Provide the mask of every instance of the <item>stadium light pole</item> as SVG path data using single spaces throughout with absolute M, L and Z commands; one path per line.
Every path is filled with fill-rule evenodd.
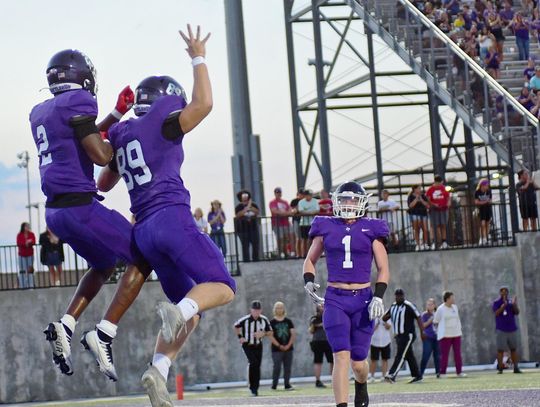
M 35 202 L 28 205 L 25 207 L 30 208 L 35 208 L 37 211 L 37 229 L 38 233 L 41 233 L 41 226 L 40 205 L 43 203 L 41 202 Z
M 29 155 L 28 151 L 24 151 L 22 152 L 17 154 L 17 158 L 21 161 L 17 164 L 19 168 L 25 168 L 26 170 L 27 186 L 27 198 L 28 218 L 28 222 L 32 227 L 31 212 L 31 200 L 30 193 L 29 170 L 29 165 L 28 167 L 29 159 Z

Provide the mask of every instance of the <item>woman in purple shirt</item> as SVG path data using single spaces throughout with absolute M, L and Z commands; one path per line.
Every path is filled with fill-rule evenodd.
M 516 38 L 516 44 L 518 49 L 519 55 L 519 60 L 528 60 L 529 56 L 529 29 L 530 25 L 529 22 L 525 21 L 519 12 L 515 14 L 515 15 L 512 21 L 511 26 Z
M 226 222 L 226 218 L 221 206 L 222 206 L 221 202 L 217 200 L 211 201 L 211 209 L 208 215 L 208 223 L 210 224 L 211 230 L 210 237 L 212 240 L 218 247 L 221 251 L 224 257 L 226 257 L 227 253 L 226 241 L 225 237 L 224 228 L 224 223 Z
M 428 362 L 433 352 L 434 365 L 437 378 L 440 378 L 439 367 L 439 346 L 435 329 L 433 323 L 434 314 L 437 308 L 434 298 L 429 298 L 426 303 L 426 310 L 422 313 L 421 317 L 424 328 L 423 351 L 421 362 L 421 375 L 423 376 Z

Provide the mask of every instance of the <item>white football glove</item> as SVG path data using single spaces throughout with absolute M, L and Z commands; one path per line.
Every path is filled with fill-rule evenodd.
M 384 314 L 384 307 L 383 300 L 379 297 L 374 296 L 371 301 L 368 307 L 369 318 L 370 320 L 374 320 L 383 316 Z
M 310 281 L 305 284 L 304 289 L 314 302 L 316 304 L 320 305 L 324 305 L 324 298 L 321 297 L 316 294 L 317 289 L 320 288 L 320 285 L 316 283 Z

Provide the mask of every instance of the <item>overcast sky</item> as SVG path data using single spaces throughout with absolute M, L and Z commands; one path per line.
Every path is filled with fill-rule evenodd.
M 213 32 L 206 52 L 214 93 L 214 108 L 210 116 L 185 139 L 186 158 L 182 171 L 185 182 L 192 195 L 192 207 L 201 207 L 206 215 L 211 199 L 221 199 L 230 219 L 234 205 L 231 172 L 232 141 L 223 0 L 105 1 L 74 1 L 61 3 L 28 0 L 3 2 L 0 23 L 1 52 L 0 79 L 2 91 L 0 117 L 2 124 L 0 159 L 0 243 L 12 244 L 21 222 L 27 220 L 25 172 L 17 166 L 17 153 L 28 149 L 30 156 L 31 193 L 33 202 L 45 202 L 40 190 L 36 148 L 31 138 L 28 116 L 32 106 L 50 97 L 44 73 L 49 57 L 60 49 L 76 48 L 85 52 L 92 60 L 98 71 L 100 118 L 114 107 L 117 93 L 128 83 L 134 88 L 141 79 L 152 74 L 166 74 L 178 79 L 190 96 L 192 85 L 192 68 L 177 31 L 189 22 L 202 25 L 204 31 Z M 295 192 L 294 159 L 282 0 L 243 0 L 253 131 L 261 136 L 263 168 L 267 204 L 272 197 L 273 187 L 280 185 L 284 190 L 284 197 L 291 200 Z M 337 182 L 375 171 L 371 109 L 359 111 L 338 111 L 329 115 L 333 180 Z M 380 113 L 385 169 L 405 169 L 429 162 L 430 152 L 427 107 L 386 109 Z M 299 89 L 299 95 L 305 99 L 315 96 L 314 67 L 308 67 L 306 59 L 314 57 L 311 24 L 295 28 Z M 331 87 L 366 71 L 350 51 L 344 50 L 334 73 Z M 403 63 L 377 39 L 375 48 L 378 70 L 404 69 Z M 129 217 L 129 201 L 125 185 L 106 195 L 105 204 Z M 401 77 L 397 80 L 380 79 L 380 91 L 423 88 L 421 81 L 413 77 Z M 365 53 L 365 37 L 359 24 L 348 38 Z M 325 28 L 325 59 L 331 60 L 337 41 L 329 36 L 329 28 Z M 313 171 L 306 186 L 316 189 L 321 187 L 320 176 Z M 37 230 L 36 212 L 33 211 L 33 229 Z M 310 128 L 310 118 L 306 115 L 306 126 Z M 368 91 L 369 87 L 360 87 L 357 91 Z

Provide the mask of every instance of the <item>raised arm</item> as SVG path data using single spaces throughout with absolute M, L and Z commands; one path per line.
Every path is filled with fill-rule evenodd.
M 210 36 L 209 32 L 202 40 L 200 26 L 197 26 L 196 34 L 194 37 L 190 24 L 187 27 L 187 35 L 180 30 L 180 34 L 188 46 L 186 50 L 192 59 L 194 78 L 194 83 L 191 102 L 185 107 L 179 117 L 179 123 L 184 135 L 194 128 L 209 114 L 212 109 L 213 104 L 212 91 L 207 67 L 205 61 L 206 50 L 205 46 Z

